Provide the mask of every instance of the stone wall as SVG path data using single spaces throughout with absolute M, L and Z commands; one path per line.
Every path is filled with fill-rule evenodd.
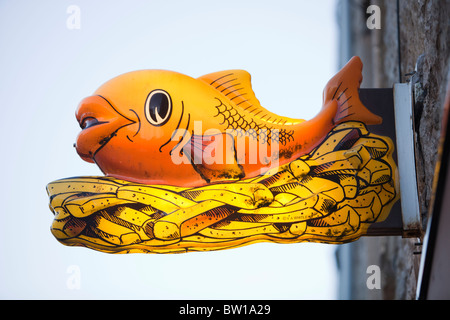
M 419 199 L 423 230 L 426 229 L 427 218 L 432 189 L 441 123 L 441 114 L 446 91 L 449 73 L 450 13 L 450 0 L 380 0 L 376 1 L 352 0 L 340 0 L 338 4 L 338 21 L 344 17 L 343 11 L 347 10 L 350 19 L 338 24 L 341 35 L 341 45 L 347 46 L 346 50 L 341 50 L 341 63 L 353 55 L 360 56 L 364 64 L 363 87 L 372 88 L 385 88 L 392 87 L 394 83 L 407 81 L 410 77 L 405 75 L 414 71 L 417 65 L 419 84 L 416 91 L 415 112 L 416 146 L 416 163 L 418 179 Z M 415 299 L 420 259 L 420 246 L 416 245 L 423 238 L 379 237 L 367 237 L 337 249 L 337 258 L 340 271 L 340 299 Z M 368 276 L 366 268 L 371 265 L 380 266 L 381 276 L 381 289 L 368 289 L 366 282 Z M 365 23 L 370 15 L 366 11 L 370 5 L 377 5 L 380 9 L 381 29 L 369 29 Z M 345 269 L 351 268 L 350 277 Z

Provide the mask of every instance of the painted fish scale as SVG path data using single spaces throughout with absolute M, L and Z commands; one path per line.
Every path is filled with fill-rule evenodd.
M 222 116 L 224 121 L 220 122 L 226 124 L 226 130 L 236 130 L 238 135 L 246 134 L 252 138 L 261 142 L 270 144 L 273 141 L 279 142 L 282 145 L 286 145 L 286 143 L 294 139 L 294 130 L 288 130 L 284 128 L 279 129 L 274 126 L 255 122 L 254 118 L 247 121 L 246 116 L 249 117 L 249 115 L 242 115 L 232 106 L 225 105 L 222 101 L 218 99 L 220 101 L 220 105 L 216 106 L 217 110 L 217 114 L 215 117 Z

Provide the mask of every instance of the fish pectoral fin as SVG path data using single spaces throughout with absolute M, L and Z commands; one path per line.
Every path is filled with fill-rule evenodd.
M 362 79 L 362 71 L 363 65 L 361 60 L 359 57 L 355 56 L 328 82 L 323 92 L 323 107 L 327 106 L 332 100 L 336 100 L 338 105 L 337 113 L 334 118 L 334 123 L 338 124 L 345 121 L 361 121 L 368 125 L 379 124 L 382 122 L 382 118 L 374 114 L 366 108 L 360 100 L 359 95 L 359 90 Z
M 245 176 L 243 169 L 237 162 L 236 157 L 235 141 L 232 135 L 225 133 L 216 133 L 218 134 L 206 135 L 193 135 L 188 143 L 183 147 L 183 151 L 188 157 L 195 170 L 197 171 L 206 182 L 229 181 L 237 181 Z
M 237 181 L 241 179 L 245 176 L 241 167 L 237 164 L 233 165 L 228 164 L 226 165 L 216 165 L 212 167 L 204 164 L 194 165 L 195 170 L 199 173 L 204 180 L 209 183 L 220 182 L 233 181 Z

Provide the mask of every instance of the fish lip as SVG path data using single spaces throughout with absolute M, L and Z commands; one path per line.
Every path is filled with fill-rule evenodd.
M 102 96 L 98 95 L 94 95 L 83 99 L 76 112 L 76 118 L 82 130 L 78 135 L 74 146 L 79 156 L 84 160 L 88 162 L 95 162 L 95 155 L 113 138 L 117 135 L 117 132 L 123 128 L 136 123 L 136 121 L 128 118 L 121 113 L 113 106 L 109 100 Z
M 87 116 L 83 116 L 80 120 L 80 126 L 82 130 L 87 130 L 92 127 L 100 125 L 107 123 L 109 123 L 109 121 L 100 121 L 95 117 L 88 115 Z M 86 124 L 85 122 L 89 120 L 87 119 L 93 119 L 94 121 L 94 123 L 90 123 Z
M 124 119 L 128 120 L 132 124 L 136 123 L 136 121 L 129 118 L 124 115 L 117 110 L 108 99 L 100 95 L 95 95 L 86 98 L 81 102 L 76 112 L 76 118 L 82 130 L 86 130 L 93 126 L 111 122 L 111 121 L 97 120 L 102 118 L 101 114 L 99 115 L 102 111 L 108 111 L 110 117 L 119 116 Z M 97 123 L 88 127 L 83 127 L 83 122 L 90 118 L 96 119 Z M 93 110 L 90 106 L 94 104 L 96 107 L 100 106 L 97 111 Z M 132 111 L 137 115 L 137 114 L 134 110 L 130 109 Z M 104 102 L 107 102 L 106 106 Z
M 78 154 L 84 161 L 92 163 L 96 163 L 95 162 L 93 158 L 93 155 L 89 154 L 82 153 L 77 151 Z M 76 149 L 76 144 L 75 147 Z

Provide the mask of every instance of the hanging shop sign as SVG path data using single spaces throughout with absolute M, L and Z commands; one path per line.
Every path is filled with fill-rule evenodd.
M 158 70 L 143 70 L 123 74 L 105 83 L 94 94 L 81 102 L 75 114 L 81 128 L 74 147 L 81 158 L 98 166 L 105 176 L 67 178 L 48 183 L 47 189 L 54 218 L 50 231 L 62 244 L 81 246 L 109 253 L 175 253 L 193 251 L 206 251 L 233 248 L 257 242 L 296 243 L 302 242 L 343 243 L 355 240 L 366 234 L 371 226 L 385 220 L 399 197 L 399 186 L 392 138 L 370 130 L 384 120 L 365 107 L 359 95 L 362 78 L 362 61 L 354 56 L 324 87 L 322 108 L 317 116 L 308 121 L 281 116 L 262 108 L 252 89 L 249 72 L 241 70 L 228 70 L 194 78 L 174 72 Z

